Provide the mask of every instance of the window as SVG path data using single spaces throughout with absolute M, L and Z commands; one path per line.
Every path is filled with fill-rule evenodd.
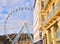
M 52 4 L 54 10 L 54 7 L 55 3 Z
M 48 16 L 49 15 L 49 11 L 47 11 Z
M 41 4 L 43 10 L 44 8 L 44 2 L 42 0 Z

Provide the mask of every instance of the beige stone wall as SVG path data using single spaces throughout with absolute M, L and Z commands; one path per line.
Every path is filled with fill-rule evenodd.
M 40 24 L 39 19 L 40 15 L 39 17 L 40 11 L 39 13 L 40 9 L 40 0 L 36 0 L 36 3 L 34 11 L 34 29 L 33 27 L 34 31 L 34 42 L 38 42 L 40 39 L 39 32 L 40 34 L 39 30 L 39 26 Z

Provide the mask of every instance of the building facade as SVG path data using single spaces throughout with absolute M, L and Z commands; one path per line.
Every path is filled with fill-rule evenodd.
M 38 3 L 41 1 L 36 1 L 34 12 L 34 43 L 38 42 L 40 39 L 39 32 L 40 34 L 39 29 L 39 16 L 38 15 L 40 12 L 39 13 L 40 9 L 39 11 L 40 7 Z
M 32 44 L 31 38 L 29 37 L 28 33 L 22 33 L 19 38 L 19 39 L 16 44 Z M 0 36 L 0 44 L 12 44 L 12 42 L 8 39 L 7 39 L 6 35 L 2 35 L 4 36 Z M 15 38 L 17 34 L 9 34 L 9 36 L 13 41 L 14 39 Z M 31 34 L 31 35 L 33 39 L 33 34 Z
M 39 26 L 39 31 L 40 29 L 43 33 L 43 39 L 44 37 L 43 42 L 43 44 L 60 44 L 60 0 L 37 0 L 36 3 L 35 10 L 35 14 L 33 15 L 38 15 L 34 18 L 38 18 L 36 17 L 38 16 L 39 23 L 37 24 L 39 24 L 37 28 L 36 30 L 38 30 L 38 28 Z M 38 33 L 40 32 L 35 32 L 35 31 L 33 32 Z M 37 9 L 38 7 L 38 11 Z M 37 10 L 37 14 L 36 12 Z M 35 20 L 36 22 L 36 19 Z M 38 21 L 37 20 L 37 22 L 38 22 Z M 35 26 L 36 26 L 36 25 L 35 24 Z M 34 30 L 35 30 L 35 29 L 34 28 Z

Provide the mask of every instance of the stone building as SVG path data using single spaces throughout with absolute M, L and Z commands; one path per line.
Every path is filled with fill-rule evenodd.
M 20 37 L 17 43 L 15 44 L 32 44 L 32 42 L 30 38 L 27 33 L 22 33 L 20 36 Z M 9 41 L 9 39 L 6 39 L 8 38 L 4 35 L 2 36 L 0 36 L 0 44 L 11 44 L 13 42 Z M 16 34 L 9 34 L 9 36 L 13 41 L 14 39 L 15 38 Z M 33 39 L 33 34 L 31 34 L 31 35 Z
M 34 16 L 35 18 L 34 19 L 35 19 L 34 23 L 36 20 L 37 17 L 38 17 L 37 23 L 39 21 L 38 26 L 36 30 L 38 30 L 39 29 L 39 31 L 37 32 L 39 34 L 40 29 L 43 32 L 43 37 L 44 39 L 43 39 L 43 44 L 60 44 L 60 0 L 38 0 L 36 1 L 35 10 L 34 10 Z M 37 26 L 37 25 L 34 25 Z M 39 36 L 39 35 L 36 35 Z M 37 39 L 35 40 L 36 41 Z M 36 33 L 36 32 L 34 31 Z M 35 23 L 36 24 L 36 23 Z M 34 29 L 35 30 L 35 29 Z M 35 36 L 35 35 L 34 35 Z M 37 38 L 38 38 L 38 37 Z M 35 39 L 35 38 L 34 38 Z M 40 38 L 39 38 L 40 39 Z

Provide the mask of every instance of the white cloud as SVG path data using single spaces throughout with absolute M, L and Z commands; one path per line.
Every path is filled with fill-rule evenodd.
M 0 14 L 0 17 L 2 17 L 2 20 L 0 20 L 0 32 L 1 30 L 0 35 L 2 35 L 4 34 L 4 22 L 7 15 L 8 14 Z
M 17 0 L 19 1 L 15 0 L 0 0 L 0 11 L 1 13 L 4 9 L 4 7 L 11 7 L 8 9 L 12 8 L 10 9 L 15 8 L 13 6 L 17 7 L 17 4 L 20 3 L 24 2 L 26 0 Z
M 30 20 L 24 19 L 26 20 L 17 20 L 10 18 L 7 23 L 7 27 L 6 30 L 7 28 L 7 33 L 13 33 L 17 32 L 15 33 L 19 32 L 19 28 L 20 30 L 22 26 L 25 22 L 28 23 L 27 26 L 28 24 L 28 28 L 31 33 L 33 32 L 32 29 L 33 29 L 33 25 L 29 25 L 29 21 Z M 0 30 L 1 28 L 3 32 L 4 28 L 3 30 L 4 26 L 5 25 L 2 25 L 4 24 L 0 25 Z M 0 23 L 3 23 L 4 23 L 4 19 L 3 21 L 2 19 Z M 6 17 L 6 16 L 5 15 L 5 17 Z
M 2 15 L 3 14 L 0 14 L 0 18 Z
M 6 0 L 1 0 L 0 4 L 1 2 L 1 6 L 6 6 L 7 2 Z
M 3 25 L 0 25 L 0 35 L 3 35 L 4 34 Z
M 0 29 L 3 29 L 3 25 L 0 25 Z
M 8 32 L 10 30 L 11 32 L 15 32 L 19 31 L 19 27 L 20 28 L 23 26 L 24 22 L 28 22 L 26 20 L 22 21 L 16 20 L 12 20 L 8 22 L 12 22 L 8 24 L 10 25 L 6 26 L 9 28 L 7 28 Z M 28 25 L 28 27 L 31 31 L 32 29 L 33 26 L 31 25 L 32 26 Z M 15 24 L 14 25 L 14 23 L 15 23 Z M 9 29 L 9 30 L 8 30 L 8 29 Z
M 6 0 L 8 4 L 6 5 L 12 6 L 16 6 L 16 4 L 24 2 L 26 0 Z
M 28 23 L 28 27 L 31 31 L 30 32 L 32 31 L 33 27 L 33 26 L 29 24 L 30 22 L 30 17 L 29 19 L 30 16 L 26 18 L 28 19 L 20 20 L 22 19 L 18 20 L 17 21 L 17 17 L 19 17 L 19 15 L 15 15 L 15 16 L 10 17 L 8 20 L 7 26 L 8 24 L 7 29 L 7 33 L 11 33 L 18 32 L 19 31 L 19 27 L 20 29 L 23 24 L 23 23 L 27 22 L 25 23 Z M 5 9 L 1 6 L 8 6 L 6 5 L 12 6 L 14 9 L 13 5 L 24 2 L 25 1 L 27 0 L 17 0 L 19 1 L 15 0 L 7 0 L 9 1 L 5 0 L 4 1 L 2 0 L 3 2 L 1 4 L 0 2 L 1 5 L 0 10 L 1 8 L 0 12 L 4 10 Z M 3 29 L 4 31 L 3 27 L 4 29 L 4 22 L 8 14 L 0 14 L 0 17 L 3 17 L 3 20 L 0 20 L 0 27 L 1 31 L 3 31 L 4 33 Z M 26 4 L 27 6 L 30 5 L 28 2 Z M 22 11 L 21 15 L 23 13 L 24 14 Z M 16 17 L 16 19 L 13 18 Z M 10 7 L 9 9 L 11 9 Z M 29 12 L 28 14 L 30 14 Z M 16 2 L 17 2 L 17 3 L 16 4 Z M 3 3 L 5 4 L 2 4 Z M 10 4 L 11 4 L 12 5 L 10 5 Z M 26 15 L 26 12 L 25 13 Z M 1 32 L 0 33 L 1 35 Z M 1 0 L 0 1 L 1 2 Z
M 0 14 L 0 18 L 1 16 L 3 19 L 7 19 L 5 18 L 9 15 L 7 14 Z
M 6 6 L 7 3 L 6 0 L 0 0 L 0 11 L 1 13 L 4 9 L 3 6 Z
M 4 8 L 0 6 L 0 12 L 2 12 Z
M 25 5 L 29 7 L 30 5 L 29 1 L 28 3 L 27 1 Z
M 6 30 L 12 33 L 13 31 L 13 33 L 19 31 L 19 28 L 21 28 L 25 21 L 14 20 L 12 19 L 10 20 L 8 20 L 7 26 Z M 1 30 L 1 26 L 3 30 L 4 25 L 1 25 L 0 28 Z M 1 21 L 4 23 L 3 21 L 5 20 Z M 17 29 L 18 29 L 18 30 L 17 31 Z

